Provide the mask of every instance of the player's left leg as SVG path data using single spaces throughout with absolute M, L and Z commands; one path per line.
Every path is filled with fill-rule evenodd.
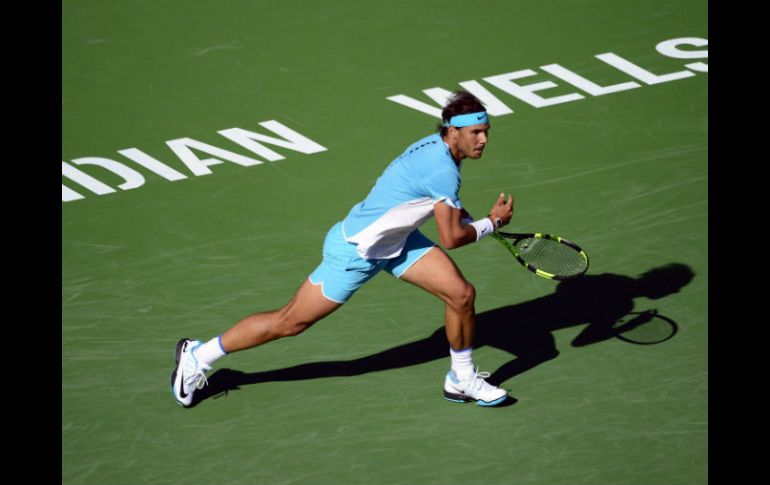
M 391 263 L 386 269 L 394 275 L 431 293 L 445 302 L 445 328 L 452 360 L 452 367 L 445 379 L 444 394 L 447 399 L 460 402 L 476 401 L 479 405 L 492 406 L 502 403 L 506 397 L 505 391 L 489 384 L 483 379 L 490 374 L 480 372 L 474 367 L 471 354 L 475 324 L 475 289 L 465 278 L 449 256 L 416 230 L 410 237 L 402 255 Z
M 475 288 L 464 277 L 449 256 L 440 247 L 434 246 L 398 277 L 425 290 L 441 299 L 445 304 L 445 328 L 450 347 L 457 351 L 464 349 L 472 345 L 475 326 Z

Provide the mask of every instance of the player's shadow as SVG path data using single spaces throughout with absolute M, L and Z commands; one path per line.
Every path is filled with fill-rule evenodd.
M 692 280 L 695 273 L 685 264 L 673 263 L 647 271 L 638 278 L 615 274 L 585 275 L 577 279 L 559 282 L 554 293 L 532 300 L 486 311 L 476 315 L 476 334 L 474 340 L 474 348 L 490 346 L 512 353 L 516 357 L 495 370 L 487 381 L 498 386 L 505 381 L 557 356 L 558 352 L 552 332 L 566 327 L 588 324 L 571 343 L 576 348 L 606 340 L 628 329 L 628 325 L 614 326 L 634 308 L 634 298 L 643 297 L 657 299 L 677 292 Z M 448 346 L 443 324 L 428 337 L 361 358 L 350 360 L 308 363 L 286 368 L 250 373 L 224 368 L 212 374 L 208 379 L 208 385 L 195 393 L 194 405 L 203 400 L 246 385 L 275 381 L 286 381 L 356 375 L 416 365 L 439 359 L 448 359 Z M 676 323 L 667 319 L 673 326 L 676 331 Z

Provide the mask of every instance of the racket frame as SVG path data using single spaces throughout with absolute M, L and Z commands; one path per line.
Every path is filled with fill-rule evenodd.
M 524 267 L 537 275 L 547 279 L 559 280 L 559 281 L 571 279 L 581 276 L 586 272 L 589 266 L 589 259 L 587 253 L 574 242 L 556 235 L 544 233 L 511 233 L 500 231 L 495 231 L 490 235 L 504 245 Z M 515 242 L 529 237 L 534 238 L 551 240 L 568 246 L 581 255 L 585 260 L 585 267 L 582 272 L 572 275 L 555 275 L 538 268 L 527 262 L 521 257 L 515 246 Z

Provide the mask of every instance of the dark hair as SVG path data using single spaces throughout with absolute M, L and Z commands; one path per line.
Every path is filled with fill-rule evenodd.
M 442 137 L 446 135 L 447 129 L 443 123 L 448 121 L 454 116 L 460 114 L 465 114 L 486 111 L 486 109 L 480 101 L 472 94 L 464 90 L 459 90 L 452 93 L 448 99 L 446 106 L 442 109 L 442 122 L 437 125 L 437 129 Z

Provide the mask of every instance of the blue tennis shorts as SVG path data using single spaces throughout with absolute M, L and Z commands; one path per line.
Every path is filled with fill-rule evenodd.
M 429 251 L 435 244 L 418 230 L 413 231 L 408 237 L 402 253 L 394 259 L 373 259 L 369 260 L 361 258 L 356 251 L 356 245 L 345 241 L 341 228 L 342 223 L 338 222 L 328 232 L 323 245 L 323 260 L 320 264 L 309 276 L 310 282 L 315 285 L 322 285 L 322 293 L 327 299 L 339 303 L 344 303 L 365 283 L 383 269 L 398 278 L 402 276 L 406 270 Z

